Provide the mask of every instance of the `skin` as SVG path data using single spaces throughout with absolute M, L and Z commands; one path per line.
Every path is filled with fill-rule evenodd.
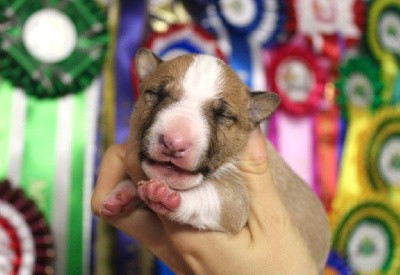
M 239 167 L 246 181 L 250 198 L 250 214 L 248 222 L 242 230 L 236 235 L 231 235 L 219 232 L 200 231 L 187 226 L 171 222 L 147 209 L 139 207 L 115 217 L 108 217 L 101 213 L 102 203 L 118 183 L 127 177 L 125 170 L 136 171 L 129 177 L 135 182 L 146 179 L 136 158 L 136 148 L 129 148 L 125 145 L 113 145 L 107 150 L 101 165 L 97 184 L 93 193 L 91 204 L 93 212 L 98 216 L 139 241 L 148 248 L 177 274 L 318 274 L 317 270 L 299 233 L 291 221 L 288 213 L 278 195 L 273 183 L 267 162 L 264 138 L 259 128 L 251 133 Z M 129 169 L 123 164 L 129 162 Z

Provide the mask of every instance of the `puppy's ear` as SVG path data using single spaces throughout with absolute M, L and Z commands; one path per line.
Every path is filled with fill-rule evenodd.
M 163 61 L 147 48 L 141 48 L 137 51 L 135 59 L 135 67 L 140 81 L 144 80 L 146 78 L 154 71 L 158 64 L 162 62 Z
M 275 110 L 278 106 L 280 102 L 280 98 L 276 93 L 270 92 L 249 92 L 250 98 L 250 102 L 249 117 L 251 121 L 255 124 L 257 124 L 271 115 Z

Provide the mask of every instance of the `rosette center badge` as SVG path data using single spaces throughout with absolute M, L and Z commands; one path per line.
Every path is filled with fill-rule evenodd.
M 54 63 L 62 61 L 70 55 L 76 46 L 77 34 L 76 29 L 71 19 L 62 13 L 54 9 L 42 9 L 31 15 L 23 26 L 23 42 L 29 53 L 38 60 L 44 63 Z
M 106 10 L 102 9 L 95 1 L 9 1 L 0 1 L 0 31 L 0 68 L 5 68 L 0 71 L 0 77 L 9 80 L 14 86 L 22 88 L 28 95 L 32 95 L 38 98 L 54 98 L 68 94 L 82 92 L 88 87 L 96 76 L 100 73 L 108 41 L 106 27 L 107 22 Z

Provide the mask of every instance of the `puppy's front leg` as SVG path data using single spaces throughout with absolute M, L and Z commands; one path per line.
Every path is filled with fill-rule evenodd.
M 101 210 L 102 215 L 110 217 L 113 216 L 131 211 L 139 200 L 138 192 L 134 183 L 130 180 L 124 180 L 117 185 L 111 193 L 107 196 L 103 202 Z
M 164 183 L 161 183 L 154 180 L 151 180 L 146 182 L 141 182 L 138 187 L 139 195 L 148 205 L 156 213 L 167 216 L 171 220 L 184 224 L 188 224 L 200 229 L 216 230 L 220 231 L 222 228 L 220 223 L 221 215 L 221 205 L 220 196 L 212 181 L 206 181 L 196 187 L 186 190 L 181 190 L 177 191 L 170 188 Z
M 150 180 L 148 181 L 142 181 L 138 183 L 138 192 L 141 199 L 147 203 L 148 207 L 158 214 L 166 215 L 178 208 L 181 202 L 181 198 L 177 192 L 171 189 L 164 183 L 159 182 L 154 180 Z

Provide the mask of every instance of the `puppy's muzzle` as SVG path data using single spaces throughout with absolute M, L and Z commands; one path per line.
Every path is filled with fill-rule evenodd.
M 175 158 L 182 158 L 186 156 L 190 150 L 192 146 L 192 143 L 179 133 L 170 133 L 168 134 L 161 134 L 159 138 L 159 145 L 161 146 L 161 150 L 162 154 L 168 157 Z

